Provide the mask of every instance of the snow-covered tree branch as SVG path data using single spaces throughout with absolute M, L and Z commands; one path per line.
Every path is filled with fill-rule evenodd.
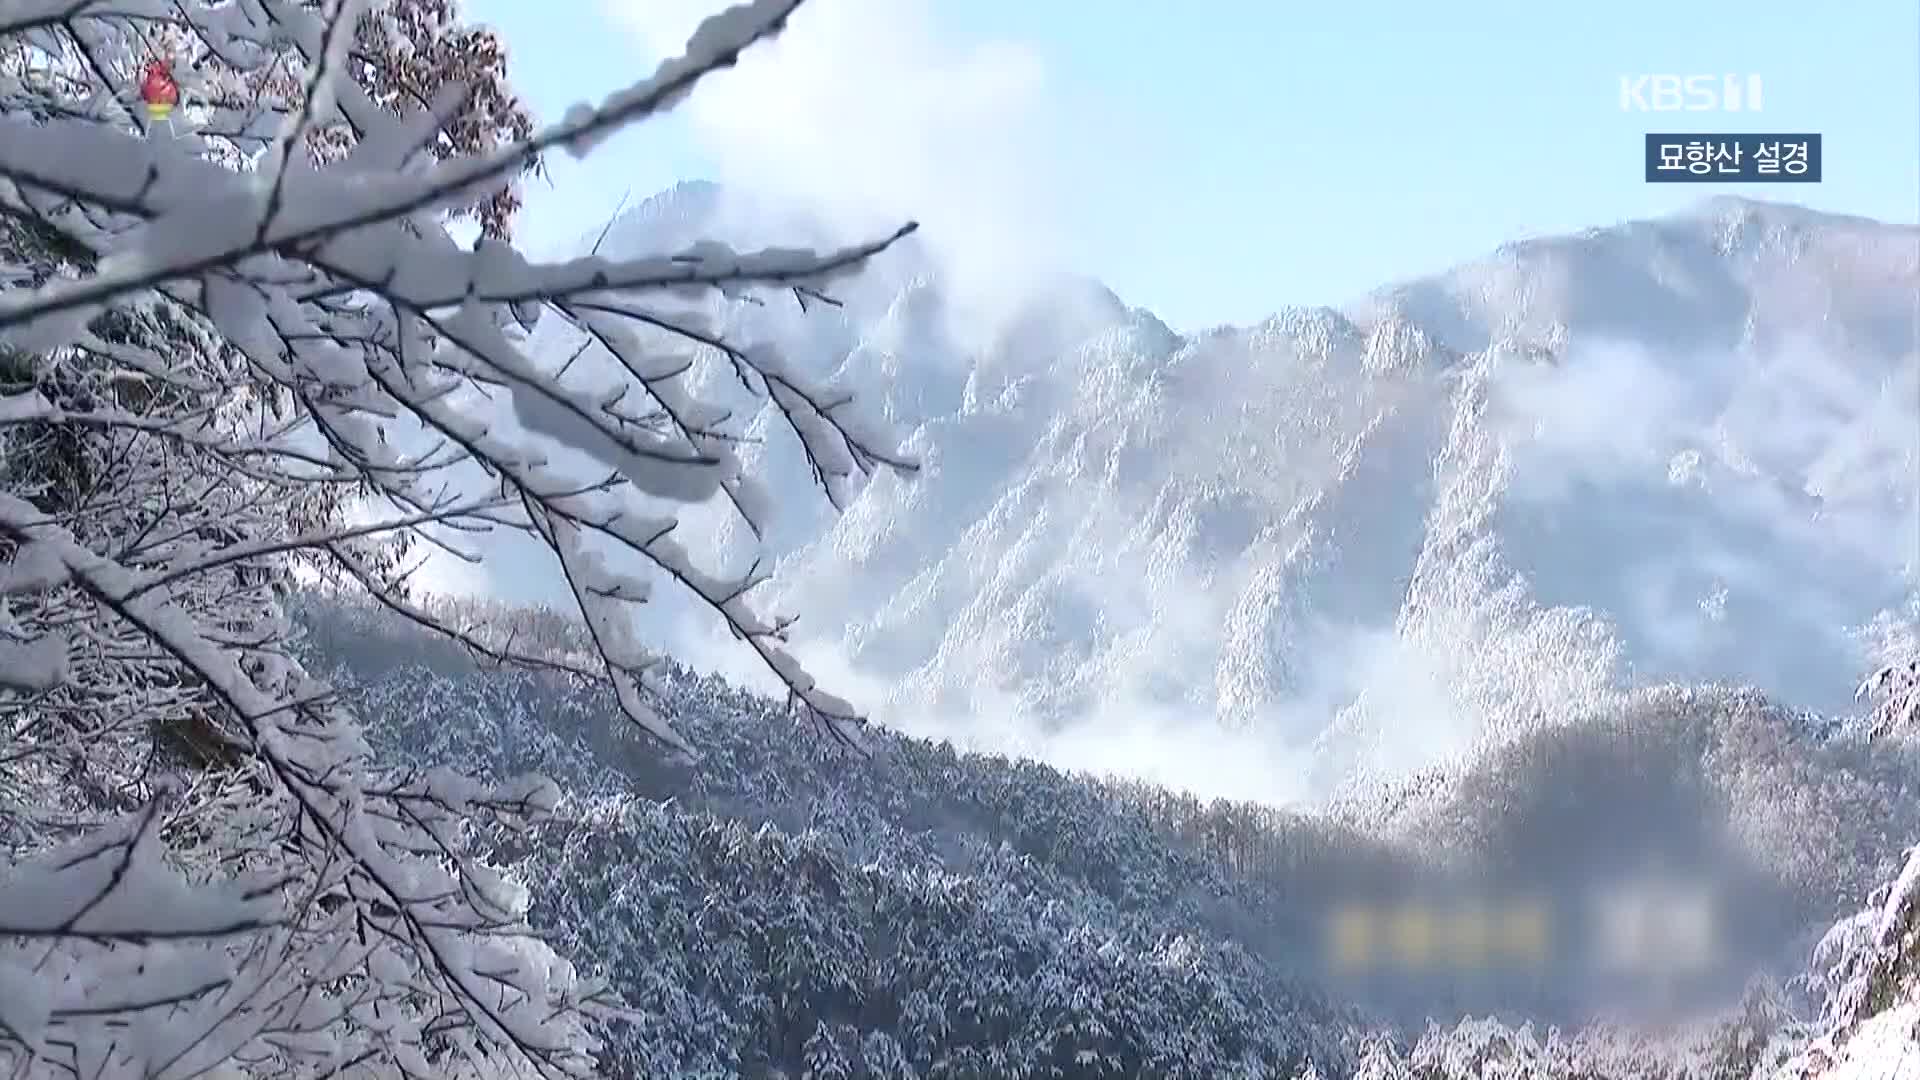
M 782 26 L 799 0 L 754 0 L 709 19 L 654 75 L 542 132 L 523 124 L 501 89 L 499 50 L 462 32 L 437 1 L 28 0 L 0 14 L 0 594 L 0 832 L 9 852 L 0 885 L 0 1057 L 36 1076 L 583 1074 L 593 1067 L 590 1022 L 613 1008 L 601 990 L 527 935 L 524 891 L 472 856 L 474 831 L 520 827 L 552 811 L 557 793 L 542 781 L 482 786 L 448 773 L 390 775 L 328 692 L 293 661 L 280 597 L 296 566 L 321 567 L 395 611 L 493 658 L 604 681 L 630 719 L 667 744 L 692 749 L 650 704 L 641 680 L 661 658 L 635 639 L 630 614 L 657 581 L 693 594 L 781 679 L 805 714 L 847 739 L 860 718 L 785 651 L 785 619 L 757 613 L 748 600 L 762 573 L 717 574 L 676 541 L 674 508 L 721 497 L 758 532 L 775 501 L 743 472 L 730 413 L 696 396 L 685 378 L 703 352 L 779 410 L 800 440 L 823 494 L 836 503 L 877 468 L 911 469 L 890 436 L 861 422 L 844 394 L 814 385 L 767 343 L 726 341 L 685 299 L 775 289 L 806 305 L 913 228 L 840 250 L 734 252 L 714 244 L 641 258 L 534 264 L 502 239 L 516 181 L 553 150 L 583 153 L 611 132 L 658 114 Z M 486 635 L 407 595 L 407 557 L 420 545 L 472 558 L 468 538 L 498 529 L 542 542 L 578 604 L 590 652 L 561 654 Z M 178 114 L 164 124 L 130 106 L 140 67 L 173 50 L 183 92 Z M 565 321 L 588 339 L 593 363 L 549 363 L 527 341 L 541 318 Z M 478 213 L 484 236 L 469 248 L 449 236 L 449 221 Z M 401 55 L 454 74 L 434 81 L 394 70 Z

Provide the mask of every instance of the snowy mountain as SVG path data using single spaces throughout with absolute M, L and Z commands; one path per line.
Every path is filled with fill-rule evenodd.
M 749 1080 L 1744 1080 L 1888 1075 L 1920 1045 L 1920 466 L 1919 231 L 1742 202 L 1525 246 L 1332 309 L 1289 309 L 1256 326 L 1184 334 L 1084 278 L 951 273 L 910 227 L 853 248 L 818 220 L 682 184 L 581 240 L 592 256 L 539 266 L 498 235 L 518 197 L 509 180 L 659 114 L 787 25 L 792 0 L 747 3 L 700 24 L 677 59 L 537 134 L 503 83 L 500 42 L 424 5 L 363 19 L 309 4 L 148 5 L 132 14 L 58 0 L 0 16 L 0 370 L 0 1073 L 16 1077 L 740 1077 Z M 412 561 L 423 549 L 492 577 L 482 598 Z M 554 594 L 514 544 L 549 548 L 565 609 L 500 602 Z M 185 88 L 155 45 L 201 52 Z M 125 109 L 124 76 L 144 63 L 145 115 Z M 434 222 L 472 212 L 483 234 L 470 245 Z M 873 707 L 871 729 L 814 671 Z M 898 441 L 847 410 L 857 390 Z
M 1920 828 L 1920 765 L 1908 744 L 1863 741 L 1847 695 L 1872 658 L 1914 634 L 1920 356 L 1909 301 L 1920 284 L 1920 231 L 1759 204 L 1719 201 L 1682 216 L 1505 248 L 1485 261 L 1380 290 L 1342 309 L 1286 310 L 1259 326 L 1184 335 L 1083 279 L 1042 282 L 1017 307 L 983 311 L 953 293 L 922 248 L 893 250 L 829 306 L 718 302 L 711 310 L 736 340 L 781 340 L 793 361 L 863 392 L 922 463 L 914 478 L 879 477 L 835 515 L 824 503 L 776 523 L 770 606 L 801 613 L 805 659 L 895 730 L 1134 778 L 1114 781 L 883 731 L 851 759 L 754 694 L 682 669 L 654 689 L 702 758 L 697 768 L 625 738 L 601 694 L 532 674 L 478 670 L 451 650 L 338 611 L 308 612 L 319 664 L 393 759 L 495 774 L 537 768 L 573 796 L 559 823 L 498 853 L 536 888 L 535 924 L 636 1007 L 608 1044 L 632 1068 L 677 1075 L 940 1075 L 1439 1077 L 1756 1077 L 1836 1059 L 1868 1076 L 1909 1007 L 1890 880 Z M 1543 967 L 1491 973 L 1329 970 L 1329 917 L 1352 902 L 1534 897 L 1557 918 Z M 1685 980 L 1611 969 L 1600 927 L 1617 882 L 1677 868 L 1714 898 L 1715 957 Z M 692 242 L 820 244 L 824 230 L 739 206 L 714 187 L 684 185 L 613 222 L 602 250 Z M 694 663 L 752 682 L 687 609 L 656 607 L 649 628 Z M 754 469 L 777 491 L 812 483 L 770 415 L 742 417 Z M 738 568 L 753 540 L 719 507 L 695 523 L 713 563 Z M 1258 800 L 1205 802 L 1142 780 Z M 542 349 L 580 348 L 548 323 Z M 711 363 L 698 376 L 717 393 L 729 374 Z M 480 611 L 461 623 L 514 625 Z
M 838 518 L 824 507 L 783 520 L 768 544 L 780 560 L 768 604 L 801 615 L 802 652 L 829 681 L 896 727 L 1222 793 L 1271 799 L 1322 797 L 1367 776 L 1399 776 L 1487 739 L 1573 716 L 1627 687 L 1672 679 L 1753 684 L 1792 705 L 1838 711 L 1879 644 L 1913 632 L 1920 376 L 1912 298 L 1920 283 L 1920 231 L 1782 206 L 1719 199 L 1683 215 L 1512 245 L 1478 262 L 1382 289 L 1338 311 L 1286 309 L 1260 325 L 1182 336 L 1092 282 L 1045 282 L 1014 310 L 967 311 L 920 248 L 888 253 L 834 309 L 741 304 L 724 311 L 734 333 L 789 341 L 794 359 L 856 388 L 901 431 L 924 467 L 914 478 L 880 477 Z M 823 235 L 794 219 L 742 214 L 715 188 L 681 186 L 615 221 L 605 246 L 670 244 L 702 232 L 785 244 Z M 761 415 L 756 469 L 779 491 L 810 482 L 796 449 Z M 717 563 L 745 558 L 742 531 L 718 509 L 706 523 Z M 665 610 L 657 627 L 684 633 L 685 613 Z

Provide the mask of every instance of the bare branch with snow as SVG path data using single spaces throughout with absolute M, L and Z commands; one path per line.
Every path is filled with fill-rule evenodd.
M 591 1023 L 612 1009 L 602 990 L 526 935 L 524 893 L 471 856 L 472 830 L 523 827 L 553 810 L 556 792 L 535 780 L 488 788 L 450 774 L 388 776 L 332 696 L 295 663 L 280 598 L 296 566 L 323 570 L 495 661 L 560 671 L 606 683 L 629 719 L 669 745 L 687 745 L 642 689 L 659 657 L 635 638 L 630 614 L 656 580 L 697 596 L 780 678 L 807 714 L 847 738 L 861 719 L 785 652 L 785 619 L 756 613 L 747 599 L 763 574 L 716 575 L 675 539 L 675 508 L 722 496 L 758 532 L 776 500 L 745 475 L 730 414 L 690 390 L 688 350 L 710 350 L 787 419 L 830 501 L 879 468 L 911 470 L 894 442 L 760 343 L 735 343 L 687 312 L 687 297 L 785 292 L 807 305 L 913 228 L 842 250 L 734 252 L 716 245 L 632 258 L 533 263 L 496 234 L 467 249 L 446 233 L 451 216 L 512 206 L 511 184 L 553 148 L 581 153 L 612 132 L 656 115 L 781 28 L 800 0 L 752 0 L 709 20 L 654 75 L 544 131 L 516 131 L 500 98 L 453 78 L 432 93 L 370 84 L 411 26 L 441 23 L 390 18 L 385 4 L 171 0 L 33 0 L 0 14 L 0 268 L 15 285 L 0 300 L 0 836 L 9 852 L 1 893 L 0 1061 L 32 1075 L 186 1077 L 232 1068 L 255 1074 L 578 1075 L 593 1070 Z M 464 537 L 508 529 L 545 544 L 576 600 L 590 653 L 520 648 L 409 597 L 403 559 L 421 544 L 465 555 Z M 164 131 L 129 109 L 132 78 L 163 41 L 195 53 L 178 122 Z M 549 360 L 527 342 L 543 308 L 587 335 L 600 363 Z M 445 66 L 496 79 L 497 55 L 471 43 Z M 336 150 L 305 154 L 326 131 Z

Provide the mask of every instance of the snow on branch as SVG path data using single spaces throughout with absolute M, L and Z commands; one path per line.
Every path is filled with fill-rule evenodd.
M 299 570 L 324 573 L 495 661 L 560 671 L 606 684 L 628 719 L 667 744 L 691 750 L 641 687 L 661 657 L 634 636 L 632 612 L 656 584 L 693 594 L 780 678 L 804 713 L 849 740 L 861 717 L 814 681 L 785 648 L 789 619 L 755 612 L 748 599 L 765 574 L 718 575 L 678 541 L 675 508 L 722 498 L 758 533 L 780 499 L 746 474 L 733 413 L 693 391 L 691 353 L 715 355 L 788 422 L 825 497 L 837 506 L 877 469 L 912 470 L 896 440 L 760 342 L 731 342 L 687 300 L 778 291 L 810 305 L 914 227 L 834 251 L 694 249 L 538 263 L 491 235 L 469 248 L 453 242 L 447 220 L 478 205 L 511 205 L 511 184 L 550 149 L 585 153 L 609 133 L 659 114 L 783 26 L 800 0 L 751 0 L 703 22 L 679 57 L 607 100 L 512 141 L 447 152 L 450 127 L 473 124 L 474 86 L 456 78 L 402 115 L 368 84 L 362 3 L 276 0 L 27 0 L 0 11 L 0 338 L 0 844 L 0 1066 L 32 1075 L 193 1077 L 222 1066 L 257 1075 L 583 1075 L 594 1070 L 592 1024 L 613 1009 L 603 990 L 526 935 L 526 895 L 471 854 L 476 831 L 523 828 L 553 811 L 558 792 L 535 780 L 485 787 L 444 772 L 391 776 L 331 694 L 296 663 L 281 597 Z M 409 598 L 406 566 L 420 545 L 471 558 L 462 538 L 506 529 L 543 543 L 578 605 L 591 655 L 515 648 Z M 164 125 L 128 107 L 141 67 L 166 48 L 192 55 L 175 118 Z M 527 334 L 545 310 L 587 339 L 600 364 L 541 354 Z M 337 154 L 297 153 L 323 131 L 346 140 Z
M 779 654 L 775 624 L 747 618 L 737 601 L 749 581 L 706 580 L 652 526 L 625 520 L 621 509 L 563 510 L 544 493 L 563 483 L 540 466 L 544 454 L 524 438 L 509 441 L 449 396 L 462 380 L 505 386 L 523 429 L 590 454 L 618 472 L 637 493 L 691 504 L 721 491 L 758 532 L 768 501 L 745 480 L 725 434 L 708 428 L 678 391 L 679 358 L 649 357 L 617 323 L 647 326 L 722 352 L 775 402 L 801 440 L 821 488 L 838 503 L 850 477 L 882 467 L 911 468 L 884 438 L 847 417 L 842 401 L 808 385 L 765 346 L 734 346 L 658 303 L 711 289 L 822 289 L 912 230 L 826 254 L 779 249 L 739 255 L 712 243 L 684 253 L 535 265 L 501 242 L 463 250 L 413 215 L 470 197 L 473 182 L 507 176 L 529 155 L 646 117 L 783 25 L 793 0 L 757 0 L 709 20 L 655 75 L 517 146 L 406 171 L 365 167 L 393 164 L 395 151 L 316 168 L 297 155 L 269 152 L 270 175 L 232 169 L 183 142 L 136 138 L 109 125 L 0 119 L 0 170 L 13 205 L 81 205 L 93 212 L 49 223 L 99 259 L 99 272 L 0 298 L 0 324 L 22 347 L 55 348 L 77 341 L 86 323 L 70 315 L 165 286 L 246 354 L 256 373 L 295 392 L 322 384 L 341 388 L 312 411 L 322 437 L 413 519 L 463 519 L 403 476 L 372 415 L 409 414 L 552 515 L 612 541 L 703 596 L 808 705 L 839 720 L 852 717 Z M 594 388 L 558 375 L 509 336 L 510 317 L 528 305 L 549 305 L 595 336 L 634 377 L 624 395 L 645 395 L 672 421 L 666 433 L 638 424 Z M 369 143 L 395 146 L 419 141 L 403 121 L 376 110 L 325 50 L 332 19 L 290 5 L 270 5 L 251 39 L 282 35 L 310 55 L 308 96 L 286 125 L 291 132 L 336 104 Z M 216 53 L 242 53 L 229 8 L 227 18 L 196 25 Z M 83 5 L 77 17 L 109 18 L 106 5 Z M 674 741 L 650 716 L 644 725 Z

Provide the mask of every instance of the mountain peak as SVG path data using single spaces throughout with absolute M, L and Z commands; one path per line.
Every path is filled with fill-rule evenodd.
M 1861 216 L 1818 210 L 1797 204 L 1725 194 L 1705 198 L 1687 208 L 1667 216 L 1667 221 L 1685 221 L 1694 220 L 1763 222 L 1769 225 L 1807 227 L 1834 226 L 1885 228 L 1898 229 L 1907 227 Z

